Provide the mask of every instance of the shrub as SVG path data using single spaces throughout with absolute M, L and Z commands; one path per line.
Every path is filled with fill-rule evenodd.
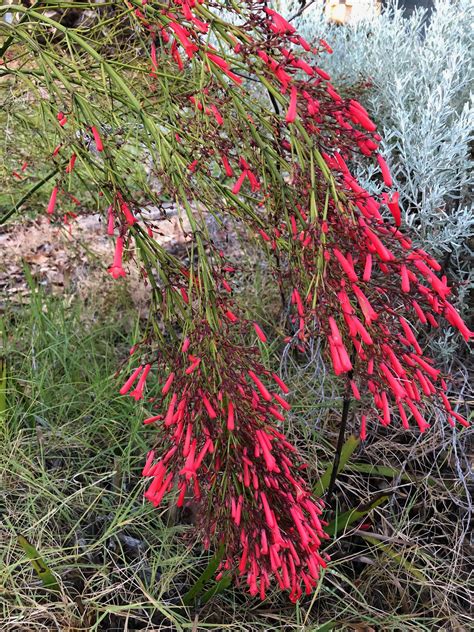
M 175 489 L 179 507 L 191 496 L 199 509 L 198 523 L 205 546 L 224 544 L 224 557 L 218 574 L 229 573 L 263 599 L 273 579 L 295 601 L 313 589 L 327 560 L 320 546 L 324 538 L 323 503 L 314 497 L 304 474 L 306 464 L 278 427 L 289 407 L 286 384 L 262 361 L 260 347 L 267 343 L 267 334 L 245 311 L 232 289 L 236 266 L 213 241 L 208 230 L 209 213 L 220 223 L 230 217 L 267 259 L 272 278 L 290 307 L 285 342 L 303 355 L 316 337 L 322 340 L 324 357 L 345 390 L 357 400 L 362 440 L 377 423 L 388 426 L 395 417 L 404 428 L 428 429 L 425 412 L 434 401 L 451 426 L 468 424 L 448 400 L 446 379 L 424 352 L 413 330 L 420 324 L 436 328 L 443 317 L 468 340 L 472 335 L 450 302 L 451 291 L 437 261 L 402 232 L 399 199 L 388 165 L 378 151 L 381 137 L 365 108 L 357 100 L 340 96 L 318 59 L 332 50 L 324 39 L 310 44 L 274 9 L 255 10 L 252 5 L 224 6 L 234 14 L 230 23 L 205 3 L 178 3 L 172 9 L 154 2 L 116 2 L 95 14 L 93 25 L 69 27 L 40 7 L 9 6 L 8 10 L 20 16 L 0 51 L 4 59 L 3 72 L 12 94 L 35 93 L 39 100 L 25 99 L 18 117 L 28 130 L 35 129 L 50 172 L 33 182 L 31 187 L 3 217 L 8 218 L 43 185 L 49 188 L 46 215 L 59 224 L 73 220 L 76 212 L 87 212 L 93 200 L 104 216 L 107 231 L 116 244 L 107 272 L 116 280 L 127 275 L 127 261 L 136 262 L 150 290 L 150 320 L 123 369 L 128 371 L 120 393 L 143 403 L 148 412 L 145 423 L 159 426 L 156 443 L 147 458 L 142 474 L 152 479 L 145 495 L 156 507 Z M 182 262 L 153 239 L 159 230 L 143 210 L 149 204 L 161 205 L 170 198 L 181 208 L 190 225 L 189 257 Z M 364 155 L 376 169 L 379 195 L 372 195 L 357 181 L 352 168 Z M 77 182 L 83 182 L 84 200 L 75 199 Z M 14 177 L 24 185 L 24 177 L 16 170 Z M 69 199 L 79 210 L 69 211 Z

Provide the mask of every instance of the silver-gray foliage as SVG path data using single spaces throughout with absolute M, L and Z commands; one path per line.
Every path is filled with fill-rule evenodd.
M 351 26 L 337 27 L 326 22 L 318 2 L 312 5 L 294 22 L 300 33 L 313 43 L 323 36 L 334 50 L 334 54 L 325 56 L 321 64 L 331 75 L 334 83 L 342 93 L 370 80 L 370 85 L 361 91 L 359 98 L 378 125 L 384 138 L 382 150 L 391 168 L 400 197 L 406 221 L 413 229 L 416 239 L 443 261 L 450 279 L 459 283 L 459 303 L 467 310 L 467 292 L 473 284 L 469 271 L 472 252 L 469 242 L 472 238 L 474 221 L 472 198 L 472 128 L 474 109 L 472 90 L 474 40 L 472 30 L 474 11 L 474 0 L 436 0 L 429 20 L 426 10 L 418 9 L 407 19 L 395 1 L 380 17 L 370 17 Z M 300 6 L 293 0 L 288 0 L 280 9 L 287 17 L 293 15 Z M 369 169 L 359 175 L 371 189 L 377 190 L 373 177 L 376 169 Z M 454 341 L 445 339 L 439 346 L 439 351 L 452 352 Z

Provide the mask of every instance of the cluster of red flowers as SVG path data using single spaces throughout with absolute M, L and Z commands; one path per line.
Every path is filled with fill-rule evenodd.
M 387 427 L 395 411 L 406 429 L 412 417 L 422 432 L 429 426 L 424 415 L 427 400 L 442 403 L 450 423 L 468 424 L 449 404 L 446 382 L 423 350 L 410 321 L 414 315 L 421 324 L 439 327 L 438 317 L 445 317 L 468 341 L 472 335 L 448 299 L 451 293 L 439 264 L 400 231 L 401 214 L 391 175 L 378 149 L 380 137 L 366 110 L 355 100 L 343 98 L 331 84 L 329 75 L 315 63 L 321 51 L 332 52 L 327 42 L 307 43 L 290 23 L 263 3 L 245 3 L 240 14 L 246 29 L 216 20 L 202 1 L 177 0 L 166 7 L 149 2 L 126 2 L 150 39 L 151 81 L 157 80 L 163 58 L 180 72 L 200 63 L 208 80 L 199 94 L 180 94 L 168 131 L 189 178 L 178 192 L 173 182 L 167 191 L 177 198 L 205 185 L 214 191 L 217 204 L 226 195 L 222 210 L 247 222 L 270 251 L 278 254 L 277 276 L 282 290 L 292 297 L 294 339 L 302 351 L 310 337 L 323 335 L 333 372 L 348 379 L 355 399 Z M 163 293 L 175 290 L 185 304 L 185 327 L 174 314 L 179 329 L 191 331 L 178 350 L 141 361 L 120 391 L 142 401 L 152 374 L 164 375 L 160 395 L 148 401 L 157 409 L 144 423 L 160 425 L 157 446 L 149 453 L 143 474 L 152 479 L 145 496 L 157 507 L 167 492 L 177 489 L 179 507 L 191 498 L 200 505 L 199 521 L 206 543 L 225 542 L 225 557 L 219 572 L 236 569 L 253 594 L 264 598 L 272 577 L 296 600 L 314 587 L 325 561 L 318 550 L 324 536 L 320 501 L 313 500 L 300 471 L 305 470 L 293 446 L 277 428 L 289 406 L 284 396 L 273 391 L 275 383 L 285 395 L 287 387 L 260 364 L 254 348 L 237 342 L 249 336 L 247 323 L 239 319 L 219 291 L 232 292 L 224 277 L 211 288 L 209 278 L 174 269 L 180 280 L 165 279 Z M 132 235 L 147 237 L 125 193 L 115 189 L 106 227 L 110 235 L 117 233 L 115 256 L 108 272 L 115 278 L 125 275 L 122 259 L 125 239 Z M 387 192 L 377 200 L 358 183 L 349 168 L 359 154 L 376 159 Z M 267 88 L 275 110 L 260 127 L 242 103 L 253 98 L 243 79 L 251 75 Z M 190 121 L 199 116 L 208 117 L 212 129 L 206 140 L 189 130 Z M 254 151 L 243 154 L 236 140 L 251 137 Z M 209 29 L 216 28 L 222 47 L 218 52 L 209 42 Z M 278 196 L 268 185 L 275 173 L 285 195 Z M 105 149 L 96 127 L 90 127 L 98 152 Z M 58 185 L 52 193 L 47 213 L 54 214 Z M 72 154 L 65 172 L 72 173 L 77 156 Z M 361 419 L 361 437 L 366 438 L 367 415 Z M 267 335 L 255 324 L 255 333 L 263 343 Z M 159 178 L 164 185 L 171 181 L 164 169 Z M 229 182 L 217 182 L 216 167 Z M 202 306 L 212 295 L 216 304 Z M 63 115 L 58 120 L 63 128 L 68 119 Z M 246 199 L 236 213 L 239 196 Z M 188 296 L 188 280 L 195 295 Z M 234 118 L 229 103 L 239 112 Z
M 301 265 L 291 266 L 288 276 L 293 284 L 291 300 L 294 307 L 295 342 L 302 351 L 306 341 L 315 335 L 323 335 L 327 342 L 327 353 L 336 375 L 350 373 L 353 396 L 358 401 L 366 391 L 372 401 L 363 400 L 365 408 L 375 412 L 375 416 L 385 426 L 390 424 L 394 402 L 404 429 L 409 427 L 408 417 L 413 417 L 421 432 L 429 427 L 423 413 L 429 401 L 439 402 L 446 411 L 448 422 L 454 426 L 456 421 L 466 426 L 466 420 L 453 409 L 446 395 L 446 381 L 423 351 L 410 320 L 435 328 L 439 327 L 439 318 L 444 317 L 467 341 L 473 336 L 447 297 L 452 293 L 444 277 L 438 277 L 440 265 L 423 250 L 414 248 L 411 241 L 399 229 L 385 222 L 379 212 L 379 204 L 365 192 L 353 195 L 346 191 L 346 205 L 329 204 L 322 223 L 309 221 L 309 210 L 300 207 L 298 215 L 292 215 L 289 222 L 279 225 L 272 246 L 275 250 L 287 248 L 289 241 L 296 252 L 295 260 Z M 322 285 L 308 290 L 308 280 L 319 275 Z M 361 436 L 365 439 L 367 416 L 361 417 Z M 366 211 L 372 203 L 372 216 Z M 347 175 L 342 170 L 341 179 Z
M 289 390 L 278 376 L 267 371 L 258 361 L 258 352 L 251 347 L 239 345 L 233 342 L 235 327 L 240 335 L 248 323 L 242 322 L 222 303 L 221 333 L 217 336 L 204 321 L 183 341 L 180 351 L 170 359 L 172 370 L 165 378 L 158 396 L 148 401 L 161 412 L 146 418 L 144 424 L 160 423 L 160 431 L 156 448 L 149 453 L 142 474 L 152 480 L 144 496 L 158 507 L 166 493 L 176 489 L 178 508 L 191 499 L 199 506 L 198 521 L 206 542 L 225 542 L 225 558 L 221 565 L 221 572 L 238 569 L 238 577 L 247 583 L 251 594 L 264 598 L 273 576 L 283 590 L 289 590 L 291 599 L 298 600 L 303 591 L 310 592 L 318 580 L 320 567 L 327 564 L 319 552 L 320 542 L 325 536 L 321 519 L 322 502 L 313 500 L 307 485 L 300 472 L 304 468 L 294 447 L 276 427 L 290 407 L 284 396 Z M 120 391 L 138 400 L 143 399 L 146 383 L 156 363 L 161 375 L 161 360 L 151 360 L 135 369 Z M 266 337 L 257 324 L 255 331 L 262 341 Z M 218 350 L 213 352 L 210 339 Z
M 408 318 L 413 313 L 421 323 L 438 327 L 438 316 L 444 316 L 468 340 L 471 335 L 448 299 L 450 292 L 445 279 L 437 276 L 440 266 L 399 230 L 401 219 L 397 192 L 384 194 L 379 202 L 358 183 L 347 165 L 359 154 L 376 157 L 385 186 L 390 189 L 394 184 L 386 163 L 377 151 L 380 137 L 366 110 L 357 101 L 343 99 L 330 83 L 330 77 L 320 68 L 295 53 L 299 47 L 312 55 L 330 47 L 323 41 L 315 48 L 297 35 L 293 26 L 268 7 L 260 18 L 252 14 L 260 42 L 246 35 L 234 43 L 234 61 L 263 72 L 289 98 L 286 113 L 275 136 L 279 154 L 292 168 L 293 212 L 281 208 L 273 213 L 273 225 L 268 223 L 269 214 L 261 216 L 255 230 L 271 249 L 287 256 L 281 282 L 289 287 L 294 308 L 295 339 L 301 348 L 313 335 L 323 335 L 327 341 L 327 353 L 336 375 L 348 374 L 353 395 L 386 426 L 392 421 L 393 401 L 405 429 L 412 417 L 422 432 L 429 426 L 423 414 L 426 400 L 439 400 L 446 409 L 449 423 L 467 423 L 452 407 L 446 395 L 446 382 L 423 352 Z M 155 450 L 149 454 L 143 475 L 153 478 L 145 496 L 157 506 L 167 492 L 177 486 L 179 506 L 191 494 L 201 507 L 199 518 L 206 541 L 225 542 L 226 556 L 220 572 L 237 568 L 240 577 L 244 577 L 252 594 L 264 597 L 272 576 L 295 600 L 313 588 L 324 561 L 318 551 L 323 532 L 320 519 L 321 503 L 313 500 L 295 462 L 294 448 L 276 428 L 289 406 L 284 398 L 268 389 L 269 372 L 257 364 L 249 348 L 232 345 L 227 335 L 217 334 L 205 322 L 194 330 L 193 340 L 186 338 L 162 389 L 161 412 L 144 423 L 160 422 L 160 455 L 156 461 Z M 184 66 L 179 46 L 189 59 L 201 54 L 204 65 L 213 64 L 240 87 L 241 79 L 223 58 L 200 40 L 209 27 L 195 16 L 201 6 L 184 1 L 178 5 L 183 15 L 166 12 L 167 23 L 158 32 L 181 70 Z M 264 176 L 243 157 L 224 150 L 218 151 L 226 178 L 235 178 L 230 190 L 237 196 L 247 184 L 260 208 L 265 208 Z M 293 148 L 284 126 L 299 126 L 316 143 L 312 170 L 293 163 Z M 206 88 L 206 106 L 197 94 L 188 97 L 195 109 L 213 117 L 218 128 L 225 119 Z M 138 368 L 121 391 L 126 392 L 139 380 L 131 395 L 140 398 L 151 364 Z M 140 18 L 153 35 L 152 66 L 156 70 L 155 26 L 140 12 Z M 231 309 L 222 309 L 226 328 L 239 322 Z M 219 353 L 213 353 L 202 343 L 208 336 L 214 340 Z M 207 169 L 196 157 L 189 165 L 190 172 Z M 361 438 L 367 435 L 367 416 L 361 415 Z M 266 341 L 265 333 L 255 324 L 258 339 Z M 384 219 L 384 208 L 390 214 L 393 224 Z M 287 388 L 273 376 L 285 393 Z

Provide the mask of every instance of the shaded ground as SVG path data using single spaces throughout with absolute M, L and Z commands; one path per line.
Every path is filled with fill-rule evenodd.
M 4 307 L 5 301 L 23 303 L 28 301 L 29 290 L 25 270 L 26 265 L 36 282 L 52 294 L 61 294 L 66 290 L 84 300 L 90 296 L 91 290 L 100 286 L 103 295 L 107 295 L 118 282 L 105 273 L 113 258 L 114 240 L 106 234 L 104 223 L 98 214 L 79 216 L 68 229 L 51 223 L 47 217 L 41 216 L 32 221 L 16 222 L 0 228 L 0 308 Z M 156 235 L 156 241 L 174 253 L 184 246 L 186 240 L 176 210 L 172 208 L 168 212 L 168 219 L 163 219 L 158 211 L 146 213 L 148 218 L 157 222 L 160 233 Z M 131 261 L 126 267 L 129 276 L 127 286 L 135 304 L 142 304 L 146 299 L 146 290 L 139 279 L 137 266 Z M 182 225 L 186 231 L 186 222 Z

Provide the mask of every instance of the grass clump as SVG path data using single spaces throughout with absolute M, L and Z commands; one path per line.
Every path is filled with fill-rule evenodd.
M 153 617 L 178 622 L 183 617 L 177 612 L 175 578 L 192 564 L 192 556 L 185 555 L 189 545 L 174 535 L 187 527 L 168 524 L 168 517 L 143 503 L 141 473 L 143 455 L 146 451 L 146 432 L 142 431 L 139 411 L 117 395 L 113 374 L 128 343 L 120 322 L 99 323 L 85 332 L 78 307 L 66 310 L 59 301 L 49 299 L 33 293 L 30 308 L 5 317 L 5 356 L 8 368 L 1 457 L 2 485 L 4 492 L 2 555 L 4 592 L 2 597 L 3 621 L 20 629 L 112 629 L 124 606 L 139 619 L 152 621 Z M 23 536 L 37 548 L 59 581 L 61 596 L 45 591 L 36 577 L 33 568 L 17 543 L 18 536 Z

